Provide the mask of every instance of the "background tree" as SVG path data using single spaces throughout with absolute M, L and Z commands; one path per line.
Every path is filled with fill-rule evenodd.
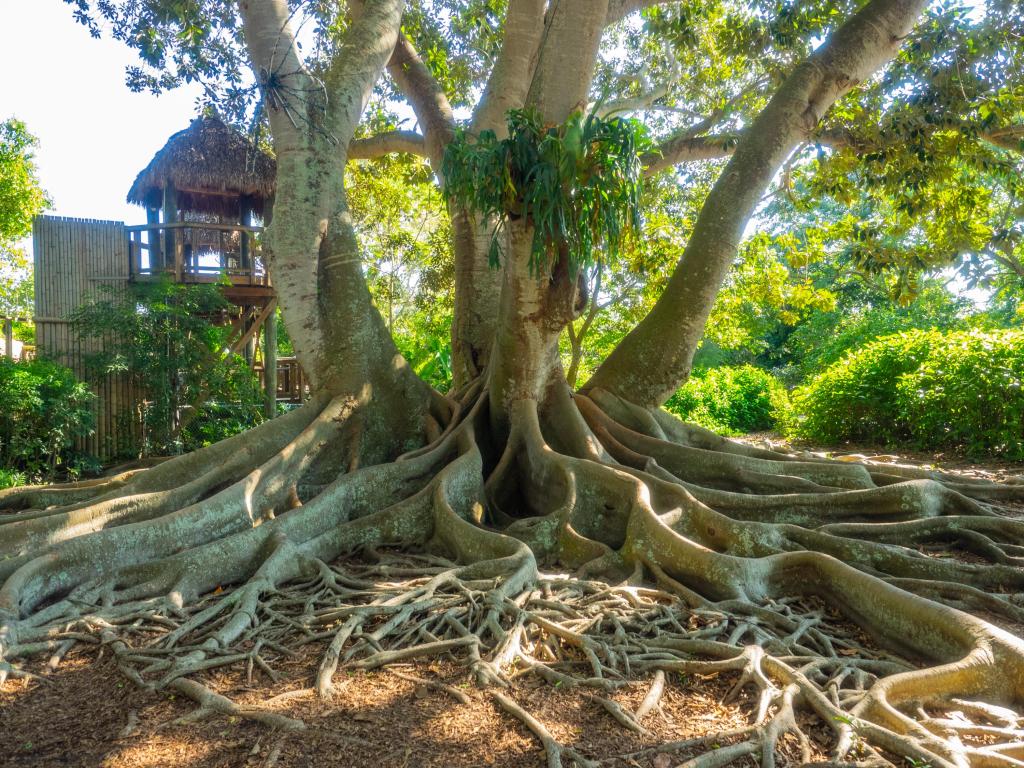
M 3 659 L 24 655 L 61 627 L 140 620 L 174 624 L 148 653 L 113 634 L 107 643 L 123 668 L 225 711 L 247 714 L 215 698 L 188 674 L 256 654 L 248 644 L 288 634 L 271 614 L 292 605 L 287 627 L 343 605 L 318 675 L 318 690 L 328 695 L 339 659 L 364 666 L 466 647 L 468 664 L 481 682 L 500 683 L 512 664 L 569 684 L 610 679 L 628 668 L 704 672 L 739 670 L 762 692 L 759 718 L 773 721 L 709 763 L 759 752 L 770 765 L 780 733 L 800 730 L 793 707 L 806 705 L 834 732 L 834 756 L 843 760 L 854 745 L 941 767 L 1002 760 L 1020 747 L 1012 742 L 974 746 L 918 721 L 925 706 L 965 696 L 990 702 L 1024 700 L 1024 641 L 961 608 L 1019 621 L 1021 530 L 988 503 L 1019 496 L 1019 486 L 970 481 L 923 469 L 836 462 L 751 448 L 677 421 L 657 407 L 684 382 L 722 284 L 753 214 L 794 151 L 838 120 L 858 123 L 870 108 L 901 111 L 902 97 L 929 84 L 877 75 L 897 55 L 896 71 L 951 70 L 959 63 L 923 43 L 947 14 L 921 0 L 669 5 L 636 0 L 512 0 L 504 11 L 476 2 L 406 6 L 399 0 L 305 7 L 278 0 L 243 0 L 238 4 L 127 2 L 95 5 L 156 73 L 148 84 L 209 77 L 211 95 L 242 96 L 241 62 L 249 62 L 278 159 L 273 222 L 265 233 L 269 267 L 292 343 L 315 391 L 309 405 L 246 433 L 140 473 L 85 486 L 6 492 L 0 504 L 36 510 L 0 522 Z M 451 224 L 454 271 L 452 358 L 454 389 L 443 395 L 427 385 L 402 357 L 364 277 L 360 244 L 344 176 L 348 160 L 393 152 L 421 152 L 444 184 Z M 730 156 L 697 212 L 686 244 L 652 307 L 574 394 L 558 355 L 561 334 L 587 306 L 586 271 L 616 264 L 642 230 L 642 177 L 685 161 Z M 629 593 L 655 616 L 671 590 L 678 598 L 664 627 L 616 600 L 607 610 L 624 618 L 583 629 L 536 601 L 540 563 L 556 563 L 577 576 L 555 582 L 556 605 L 577 606 L 623 580 L 664 589 Z M 354 596 L 330 564 L 343 552 L 384 546 L 427 547 L 436 558 L 425 581 L 372 584 Z M 384 70 L 416 116 L 419 133 L 395 126 L 357 139 L 358 123 Z M 892 650 L 927 661 L 922 668 L 881 657 L 819 610 L 822 598 Z M 591 667 L 586 680 L 534 659 L 530 650 L 546 636 Z M 494 700 L 542 736 L 551 766 L 584 758 L 560 746 L 511 699 L 497 692 Z M 957 541 L 986 563 L 922 557 L 915 545 Z M 995 3 L 979 23 L 1011 26 L 1018 20 L 1012 5 Z M 307 16 L 319 39 L 307 56 L 299 47 L 295 29 Z M 708 632 L 682 615 L 691 608 L 722 616 Z M 617 115 L 647 105 L 660 115 L 644 125 Z M 207 604 L 197 599 L 225 584 L 238 586 Z M 82 19 L 90 23 L 88 0 L 75 0 Z M 297 727 L 260 710 L 264 723 Z M 643 22 L 632 14 L 654 4 Z
M 14 118 L 10 118 L 0 124 L 0 316 L 30 316 L 32 312 L 32 285 L 30 260 L 18 242 L 31 232 L 32 218 L 44 210 L 50 203 L 38 180 L 33 152 L 39 143 L 28 131 L 24 123 Z

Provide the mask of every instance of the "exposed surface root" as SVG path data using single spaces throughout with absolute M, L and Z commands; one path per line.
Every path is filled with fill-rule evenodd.
M 311 643 L 324 650 L 313 687 L 322 698 L 335 695 L 338 673 L 438 657 L 460 660 L 500 707 L 542 742 L 549 765 L 593 765 L 640 759 L 645 755 L 584 754 L 561 742 L 505 689 L 523 675 L 589 691 L 588 702 L 620 727 L 640 734 L 657 711 L 669 675 L 737 675 L 733 695 L 754 693 L 753 727 L 699 743 L 661 745 L 659 755 L 690 755 L 683 765 L 707 768 L 754 757 L 766 768 L 778 761 L 810 763 L 824 729 L 832 761 L 851 764 L 1024 765 L 1020 711 L 1024 696 L 1024 642 L 1016 635 L 1024 617 L 1024 523 L 1005 514 L 997 502 L 1024 494 L 1024 486 L 971 482 L 938 473 L 788 455 L 742 446 L 600 393 L 512 404 L 509 433 L 499 439 L 490 426 L 487 398 L 474 385 L 459 396 L 432 405 L 424 446 L 388 463 L 359 468 L 361 422 L 370 417 L 358 403 L 320 400 L 251 435 L 148 469 L 90 483 L 22 491 L 0 497 L 9 514 L 0 516 L 0 679 L 28 674 L 20 660 L 42 655 L 54 669 L 75 644 L 100 645 L 137 686 L 180 693 L 197 702 L 196 718 L 214 714 L 250 719 L 276 732 L 301 730 L 304 724 L 263 707 L 241 707 L 199 681 L 214 669 L 242 666 L 251 680 L 278 678 L 275 666 Z M 624 708 L 611 694 L 638 676 L 652 682 L 636 709 Z M 416 680 L 461 701 L 466 695 L 439 682 Z M 938 545 L 955 557 L 931 557 Z

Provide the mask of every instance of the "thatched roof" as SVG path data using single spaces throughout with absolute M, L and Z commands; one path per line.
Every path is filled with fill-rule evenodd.
M 177 191 L 178 207 L 180 211 L 235 217 L 239 215 L 239 197 L 249 196 L 254 213 L 262 217 L 265 205 L 274 194 L 276 164 L 273 158 L 259 149 L 245 136 L 215 117 L 201 117 L 194 120 L 188 128 L 171 136 L 145 169 L 140 172 L 127 195 L 128 203 L 154 207 L 161 205 L 164 183 L 169 178 Z

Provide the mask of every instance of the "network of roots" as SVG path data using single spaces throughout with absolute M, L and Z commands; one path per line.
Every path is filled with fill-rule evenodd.
M 282 734 L 301 732 L 305 724 L 267 708 L 241 707 L 200 682 L 210 670 L 231 666 L 277 681 L 276 665 L 314 643 L 323 655 L 310 685 L 330 699 L 340 669 L 368 669 L 435 656 L 455 660 L 542 743 L 550 766 L 616 764 L 666 753 L 685 766 L 720 766 L 739 761 L 812 763 L 811 721 L 832 734 L 825 750 L 835 764 L 947 766 L 1024 766 L 1024 639 L 1024 520 L 1018 519 L 1024 484 L 997 483 L 901 465 L 829 461 L 816 456 L 774 452 L 736 443 L 599 391 L 515 405 L 499 441 L 479 385 L 430 406 L 427 445 L 386 463 L 361 464 L 373 411 L 341 399 L 316 401 L 249 434 L 153 467 L 85 483 L 0 492 L 0 679 L 42 675 L 78 644 L 113 653 L 122 672 L 141 687 L 183 693 L 199 705 L 192 717 L 222 714 L 251 718 Z M 583 688 L 618 726 L 638 733 L 676 675 L 723 675 L 737 678 L 731 696 L 754 692 L 749 727 L 697 740 L 667 743 L 631 756 L 591 754 L 558 742 L 541 721 L 516 702 L 510 682 L 534 675 L 555 686 Z M 608 695 L 636 680 L 649 681 L 648 694 L 633 712 Z

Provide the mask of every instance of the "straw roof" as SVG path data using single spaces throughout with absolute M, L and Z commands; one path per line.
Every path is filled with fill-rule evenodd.
M 173 135 L 135 180 L 127 196 L 128 203 L 154 207 L 161 205 L 163 186 L 168 178 L 177 190 L 177 202 L 180 211 L 236 218 L 239 214 L 239 197 L 249 196 L 254 213 L 261 217 L 274 192 L 276 168 L 275 160 L 257 147 L 245 136 L 216 117 L 198 117 L 188 128 Z

